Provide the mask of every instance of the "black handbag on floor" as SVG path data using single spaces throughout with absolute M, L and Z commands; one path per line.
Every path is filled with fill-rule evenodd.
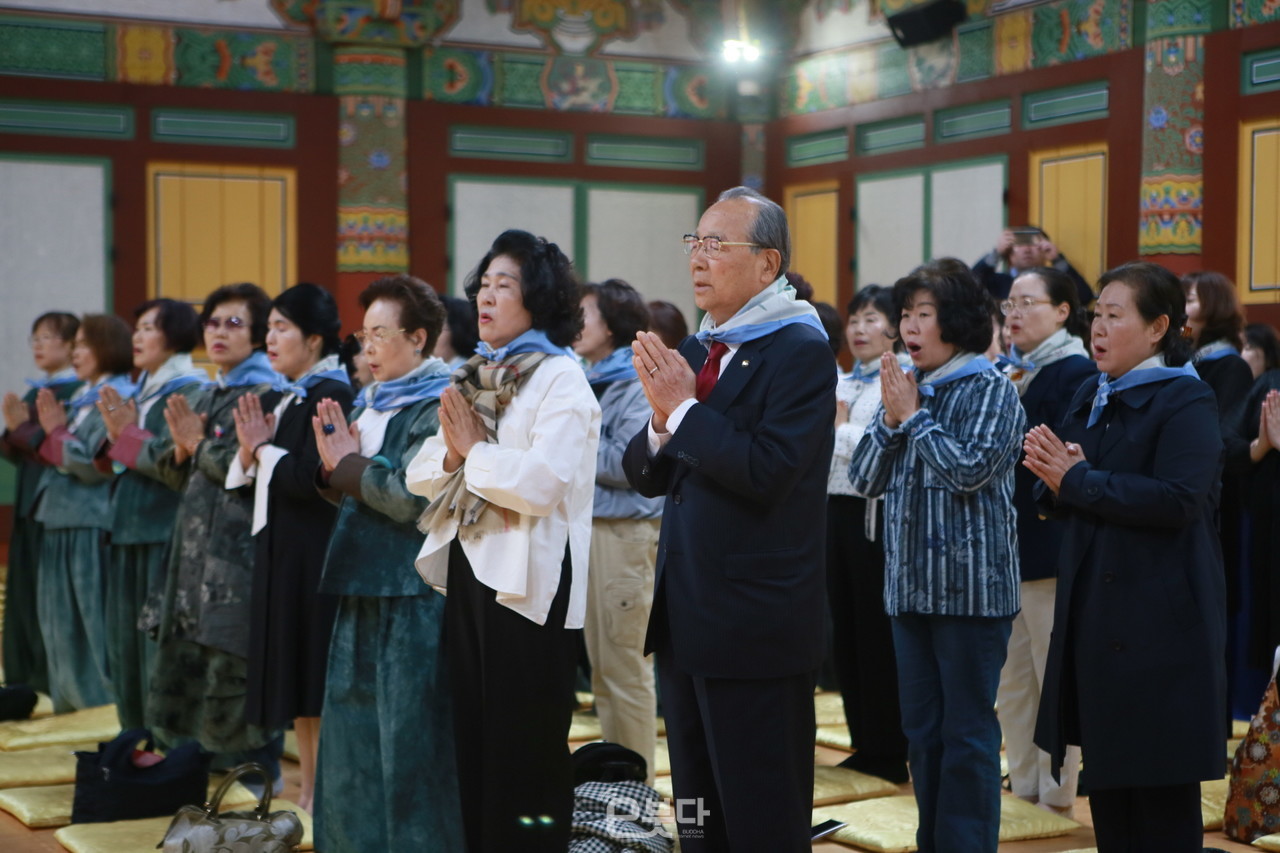
M 111 741 L 100 743 L 98 752 L 77 752 L 77 767 L 72 816 L 72 823 L 103 822 L 171 815 L 184 804 L 205 799 L 208 788 L 210 755 L 202 751 L 195 741 L 170 750 L 163 758 L 154 752 L 151 734 L 145 729 L 134 729 L 122 733 Z M 140 750 L 138 744 L 145 741 L 145 746 Z
M 0 687 L 0 721 L 29 719 L 39 700 L 36 691 L 28 685 L 22 684 Z

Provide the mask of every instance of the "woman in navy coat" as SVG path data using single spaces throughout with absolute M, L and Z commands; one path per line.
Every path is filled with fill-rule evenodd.
M 1057 560 L 1065 524 L 1043 517 L 1035 505 L 1034 488 L 1039 481 L 1024 465 L 1015 470 L 1014 506 L 1016 510 L 1022 609 L 1014 620 L 997 696 L 998 715 L 1005 741 L 1012 793 L 1068 817 L 1073 813 L 1080 753 L 1074 747 L 1069 751 L 1060 784 L 1053 776 L 1049 756 L 1034 745 L 1033 737 L 1054 614 Z M 1066 274 L 1050 267 L 1026 271 L 1018 276 L 1001 308 L 1012 345 L 1009 356 L 1000 359 L 1003 368 L 1018 390 L 1029 428 L 1044 424 L 1057 427 L 1080 385 L 1098 373 L 1084 342 L 1089 336 L 1089 322 L 1077 298 L 1075 282 Z
M 1177 278 L 1157 264 L 1131 263 L 1104 274 L 1092 329 L 1092 347 L 1102 375 L 1079 388 L 1057 433 L 1043 425 L 1027 434 L 1025 465 L 1044 482 L 1041 507 L 1068 519 L 1060 560 L 1055 619 L 1035 739 L 1059 767 L 1067 744 L 1081 745 L 1089 776 L 1091 806 L 1099 852 L 1199 853 L 1203 843 L 1198 782 L 1223 777 L 1225 728 L 1225 583 L 1215 523 L 1223 449 L 1214 394 L 1188 364 L 1189 347 L 1179 333 L 1185 319 L 1185 299 Z

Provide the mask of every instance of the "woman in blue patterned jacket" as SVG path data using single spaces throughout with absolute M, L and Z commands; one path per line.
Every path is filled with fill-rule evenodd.
M 1013 617 L 1020 607 L 1017 542 L 1012 504 L 1014 474 L 1025 418 L 1014 386 L 983 356 L 993 336 L 985 292 L 962 262 L 945 259 L 919 267 L 894 285 L 898 330 L 916 370 L 904 374 L 891 354 L 882 355 L 882 406 L 851 458 L 850 480 L 857 491 L 870 497 L 885 496 L 885 607 L 892 621 L 904 730 L 919 816 L 917 842 L 921 853 L 950 849 L 995 853 L 1000 815 L 1000 729 L 993 707 Z

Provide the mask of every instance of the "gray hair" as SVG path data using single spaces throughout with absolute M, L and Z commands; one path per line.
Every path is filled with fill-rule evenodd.
M 737 186 L 721 192 L 716 203 L 734 199 L 744 199 L 752 203 L 756 209 L 756 215 L 749 234 L 749 240 L 763 247 L 777 250 L 781 257 L 779 275 L 788 272 L 791 252 L 791 244 L 787 220 L 784 210 L 776 203 L 755 190 L 745 186 Z M 753 253 L 758 253 L 759 249 L 752 249 Z

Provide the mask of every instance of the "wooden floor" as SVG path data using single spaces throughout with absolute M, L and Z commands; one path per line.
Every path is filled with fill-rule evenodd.
M 1062 837 L 1002 844 L 999 849 L 1003 853 L 1056 853 L 1095 846 L 1087 800 L 1082 798 L 1077 801 L 1075 820 L 1084 826 L 1069 835 Z M 64 849 L 54 838 L 54 829 L 30 830 L 5 812 L 0 811 L 0 850 L 4 853 L 63 853 Z M 1257 848 L 1228 840 L 1217 831 L 1205 834 L 1205 847 L 1216 847 L 1231 853 L 1257 853 Z M 299 768 L 295 763 L 285 760 L 283 764 L 285 782 L 284 799 L 296 800 L 298 793 Z M 819 746 L 816 750 L 816 761 L 821 764 L 833 764 L 844 758 L 845 753 Z M 814 845 L 813 850 L 825 853 L 847 853 L 856 849 L 838 843 L 823 841 Z M 910 785 L 902 787 L 902 793 L 910 794 Z

